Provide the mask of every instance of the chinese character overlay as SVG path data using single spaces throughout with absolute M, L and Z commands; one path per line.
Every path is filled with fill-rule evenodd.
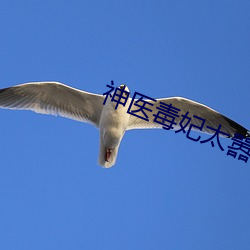
M 155 102 L 156 102 L 156 100 L 145 95 L 141 94 L 137 92 L 135 92 L 132 99 L 129 107 L 127 113 L 131 115 L 135 116 L 144 120 L 149 121 L 148 116 L 145 111 L 146 111 L 152 112 L 153 111 L 145 106 L 148 105 L 153 106 L 154 104 L 149 102 L 149 101 L 150 100 Z M 135 99 L 137 95 L 140 96 L 142 96 L 137 100 L 135 100 Z M 138 109 L 131 110 L 132 107 L 138 107 Z M 143 116 L 137 114 L 142 112 Z M 143 100 L 143 98 L 145 98 L 150 99 L 148 100 Z
M 116 88 L 111 100 L 111 102 L 116 102 L 115 110 L 116 108 L 117 110 L 118 105 L 121 104 L 124 106 L 125 106 L 130 94 L 128 91 L 125 91 L 125 85 L 124 85 L 119 88 L 118 87 Z M 117 100 L 116 98 L 117 96 Z
M 180 116 L 178 114 L 178 113 L 180 110 L 180 109 L 173 107 L 171 103 L 169 104 L 165 104 L 167 103 L 160 102 L 160 107 L 155 108 L 159 110 L 157 114 L 153 114 L 154 118 L 154 122 L 163 125 L 163 129 L 169 130 L 175 128 L 172 126 L 178 124 L 174 122 L 175 118 Z
M 180 128 L 180 129 L 175 131 L 175 133 L 179 133 L 179 132 L 183 131 L 183 133 L 186 133 L 185 129 L 188 125 L 190 123 L 191 119 L 192 118 L 188 117 L 189 112 L 187 111 L 185 115 L 180 115 L 183 117 L 179 124 Z M 186 125 L 185 123 L 183 127 L 183 123 L 186 119 L 187 119 Z
M 186 137 L 191 140 L 195 141 L 199 141 L 201 138 L 201 136 L 194 138 L 190 136 L 191 130 L 200 131 L 201 133 L 205 123 L 205 119 L 202 118 L 195 115 L 194 114 L 192 118 L 188 116 L 189 112 L 187 111 L 185 115 L 181 115 L 182 119 L 179 118 L 180 121 L 178 125 L 175 121 L 176 118 L 180 117 L 178 114 L 181 110 L 173 106 L 172 107 L 172 103 L 168 104 L 160 101 L 160 106 L 155 108 L 158 110 L 157 114 L 153 114 L 154 118 L 153 122 L 161 124 L 163 129 L 167 130 L 174 129 L 174 127 L 178 127 L 175 133 L 183 132 L 185 134 L 187 131 Z M 154 111 L 150 107 L 155 106 L 153 102 L 157 102 L 157 100 L 149 97 L 138 92 L 135 92 L 128 108 L 127 113 L 134 116 L 149 122 L 149 117 L 147 113 Z M 238 160 L 243 160 L 246 164 L 250 155 L 250 138 L 246 138 L 240 134 L 236 133 L 232 139 L 232 146 L 228 146 L 227 154 L 235 158 L 239 152 Z M 116 102 L 115 110 L 119 104 L 125 106 L 129 98 L 130 93 L 127 91 L 125 91 L 125 85 L 115 88 L 109 85 L 105 85 L 111 89 L 102 95 L 106 97 L 105 98 L 103 105 L 106 103 L 108 96 L 111 98 L 111 102 Z M 220 135 L 230 138 L 230 135 L 221 131 L 221 125 L 219 125 L 217 129 L 207 126 L 205 127 L 215 132 L 210 138 L 199 142 L 202 143 L 211 142 L 212 147 L 214 147 L 214 139 L 216 138 L 217 143 L 222 152 L 224 149 L 221 144 L 219 138 Z M 111 81 L 111 85 L 115 85 L 113 81 Z M 189 129 L 186 131 L 187 127 Z M 192 119 L 192 123 L 190 123 Z
M 199 137 L 195 139 L 195 138 L 190 137 L 190 135 L 189 135 L 193 127 L 195 131 L 196 130 L 202 131 L 203 125 L 204 127 L 205 119 L 199 117 L 195 115 L 192 116 L 197 119 L 202 121 L 201 125 L 199 126 L 192 124 L 190 125 L 186 136 L 188 139 L 195 141 L 199 141 L 201 137 L 202 136 L 197 136 Z
M 213 128 L 209 126 L 206 127 L 208 128 L 214 131 L 215 131 L 214 135 L 210 137 L 210 138 L 206 140 L 200 141 L 200 143 L 205 143 L 209 141 L 211 141 L 211 144 L 213 148 L 214 146 L 214 142 L 212 141 L 216 136 L 217 142 L 221 150 L 224 151 L 224 150 L 221 145 L 219 139 L 219 134 L 222 134 L 228 137 L 230 137 L 230 135 L 221 131 L 220 132 L 221 125 L 218 125 L 220 126 L 216 129 Z
M 235 151 L 241 151 L 247 155 L 241 154 L 239 155 L 238 160 L 241 160 L 247 162 L 250 155 L 250 138 L 246 138 L 244 143 L 244 136 L 237 133 L 236 132 L 234 136 L 232 139 L 233 143 L 232 146 L 228 146 L 229 150 L 228 149 L 227 155 L 233 156 L 234 158 L 237 156 L 237 152 Z
M 104 100 L 103 105 L 105 105 L 106 101 L 109 95 L 111 99 L 112 97 L 111 92 L 115 91 L 114 90 L 114 87 L 109 85 L 105 85 L 110 88 L 112 89 L 108 91 L 103 94 L 103 96 L 107 95 L 106 96 Z M 111 81 L 111 85 L 114 85 L 114 83 L 115 82 Z

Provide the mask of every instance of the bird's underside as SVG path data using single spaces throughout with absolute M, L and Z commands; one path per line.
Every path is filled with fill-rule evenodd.
M 104 96 L 79 90 L 57 82 L 35 82 L 23 84 L 8 88 L 0 89 L 0 108 L 23 110 L 31 110 L 39 113 L 57 115 L 83 122 L 90 123 L 103 131 L 107 130 L 111 126 L 117 127 L 117 132 L 121 127 L 125 131 L 135 129 L 163 128 L 162 124 L 154 122 L 154 116 L 157 114 L 160 103 L 167 105 L 171 104 L 174 107 L 180 110 L 179 116 L 175 118 L 176 124 L 173 129 L 179 129 L 181 121 L 186 113 L 190 119 L 190 123 L 186 128 L 187 130 L 192 123 L 192 129 L 201 132 L 214 134 L 216 129 L 221 125 L 222 136 L 228 137 L 233 137 L 236 133 L 241 135 L 245 138 L 250 136 L 249 130 L 227 117 L 212 109 L 200 103 L 180 97 L 174 97 L 158 99 L 154 103 L 151 99 L 146 101 L 152 105 L 147 108 L 151 108 L 152 112 L 147 112 L 148 118 L 148 122 L 133 115 L 128 114 L 126 109 L 132 100 L 130 97 L 126 107 L 122 107 L 118 113 L 110 103 L 110 105 L 116 113 L 116 118 L 114 118 L 113 111 L 109 111 L 105 116 L 101 114 L 107 110 L 107 104 L 103 105 L 104 101 Z M 99 164 L 104 165 L 113 166 L 115 161 L 119 146 L 123 133 L 118 133 L 117 145 L 105 148 L 102 156 L 104 160 Z M 101 118 L 109 115 L 108 119 L 117 119 L 113 122 L 108 122 L 102 123 Z M 135 100 L 131 107 L 132 110 L 137 110 L 138 100 Z M 202 130 L 196 128 L 201 127 L 201 120 L 197 116 L 205 120 Z M 120 89 L 125 88 L 129 92 L 127 86 L 121 84 Z M 136 114 L 139 116 L 144 112 L 141 111 Z M 104 124 L 102 129 L 100 124 Z M 223 133 L 229 135 L 227 136 L 223 135 Z M 109 103 L 112 101 L 110 97 Z M 110 162 L 113 158 L 114 162 Z M 107 117 L 105 119 L 108 121 Z

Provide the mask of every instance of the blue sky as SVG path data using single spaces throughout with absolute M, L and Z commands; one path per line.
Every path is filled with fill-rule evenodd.
M 99 145 L 99 133 L 94 127 L 68 119 L 22 111 L 0 110 L 1 128 L 0 153 L 0 249 L 16 249 L 110 249 L 250 249 L 250 181 L 250 165 L 227 156 L 216 145 L 213 149 L 209 143 L 202 145 L 187 139 L 184 135 L 165 130 L 127 131 L 120 147 L 117 163 L 112 169 L 103 169 L 97 165 Z M 108 1 L 13 1 L 0 2 L 0 88 L 32 81 L 58 81 L 83 90 L 101 94 L 107 91 L 106 85 L 113 79 L 116 85 L 126 83 L 132 92 L 137 91 L 153 98 L 181 96 L 206 104 L 250 129 L 249 108 L 250 73 L 249 19 L 250 1 Z M 231 140 L 221 139 L 224 148 L 231 145 Z

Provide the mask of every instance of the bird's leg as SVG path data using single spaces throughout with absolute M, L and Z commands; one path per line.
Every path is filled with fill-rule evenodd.
M 111 149 L 106 149 L 105 156 L 105 161 L 108 162 L 110 158 L 112 151 Z

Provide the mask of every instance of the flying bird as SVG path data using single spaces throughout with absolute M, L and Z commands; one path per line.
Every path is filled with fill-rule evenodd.
M 153 121 L 154 119 L 153 114 L 157 113 L 156 104 L 151 100 L 146 100 L 153 105 L 149 106 L 152 112 L 147 112 L 149 122 L 127 113 L 128 108 L 133 98 L 128 98 L 125 106 L 121 105 L 115 108 L 117 103 L 113 101 L 109 95 L 104 106 L 105 96 L 96 94 L 76 89 L 58 82 L 32 82 L 14 86 L 8 88 L 0 89 L 0 107 L 8 109 L 29 110 L 44 114 L 58 115 L 75 120 L 92 124 L 100 130 L 100 145 L 98 163 L 101 167 L 110 168 L 115 164 L 118 152 L 119 146 L 124 135 L 127 130 L 138 129 L 162 128 L 162 125 Z M 181 110 L 183 114 L 188 113 L 191 119 L 187 129 L 189 128 L 190 124 L 201 126 L 198 120 L 192 116 L 197 116 L 205 119 L 206 125 L 201 132 L 213 134 L 215 132 L 207 127 L 217 128 L 221 124 L 221 131 L 228 134 L 232 138 L 236 132 L 245 138 L 250 136 L 250 132 L 245 128 L 232 120 L 207 106 L 197 102 L 181 97 L 171 97 L 169 98 L 155 99 L 159 102 L 169 104 Z M 180 116 L 175 119 L 176 125 L 173 126 L 175 130 L 180 128 L 179 124 L 183 118 Z M 129 93 L 129 89 L 126 85 L 122 84 L 119 89 Z M 132 102 L 132 111 L 139 108 Z M 192 126 L 192 130 L 197 130 L 196 126 Z

